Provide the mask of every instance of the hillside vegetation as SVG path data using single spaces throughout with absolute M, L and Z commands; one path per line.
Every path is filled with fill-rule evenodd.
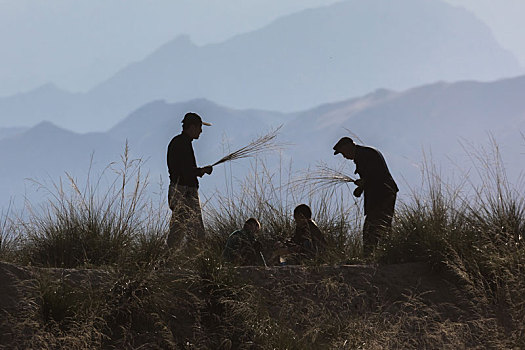
M 81 185 L 70 179 L 61 180 L 49 189 L 49 202 L 39 208 L 29 206 L 24 214 L 3 213 L 0 223 L 0 277 L 1 308 L 0 341 L 1 348 L 76 349 L 392 349 L 525 348 L 525 250 L 522 239 L 525 231 L 525 204 L 522 189 L 513 187 L 506 178 L 497 157 L 479 157 L 480 182 L 467 177 L 458 185 L 445 183 L 434 170 L 425 171 L 425 186 L 414 190 L 410 197 L 398 203 L 392 232 L 382 242 L 372 260 L 361 258 L 359 203 L 348 205 L 343 201 L 351 192 L 336 187 L 309 197 L 308 189 L 274 184 L 277 176 L 266 169 L 259 169 L 256 175 L 205 204 L 208 237 L 201 246 L 169 252 L 165 245 L 169 213 L 165 204 L 165 191 L 161 188 L 158 198 L 145 197 L 148 178 L 140 173 L 140 161 L 128 159 L 125 153 L 121 168 L 112 166 L 97 180 Z M 314 217 L 328 237 L 329 247 L 325 255 L 307 266 L 278 266 L 271 256 L 272 246 L 292 234 L 291 210 L 300 200 L 308 201 L 314 209 Z M 262 242 L 268 266 L 232 266 L 222 261 L 221 252 L 228 234 L 239 227 L 248 216 L 257 216 L 263 224 Z M 103 185 L 109 178 L 112 185 L 108 191 Z

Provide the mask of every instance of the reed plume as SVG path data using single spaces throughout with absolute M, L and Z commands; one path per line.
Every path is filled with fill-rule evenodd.
M 319 191 L 323 191 L 344 184 L 354 183 L 357 180 L 347 175 L 340 170 L 331 168 L 325 164 L 322 164 L 317 166 L 315 170 L 311 171 L 310 169 L 302 176 L 290 182 L 294 186 L 304 186 L 308 185 L 310 188 L 309 193 L 311 194 Z
M 277 136 L 279 131 L 282 127 L 282 125 L 265 135 L 259 137 L 251 142 L 247 145 L 225 156 L 213 164 L 212 163 L 212 167 L 225 162 L 246 158 L 253 157 L 258 154 L 262 153 L 276 150 L 281 148 L 281 145 L 275 142 Z

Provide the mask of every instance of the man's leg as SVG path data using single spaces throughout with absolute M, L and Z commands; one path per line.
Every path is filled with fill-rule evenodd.
M 203 241 L 205 234 L 201 208 L 197 188 L 170 185 L 169 198 L 170 209 L 172 210 L 172 214 L 170 222 L 170 230 L 167 241 L 168 247 L 173 248 L 190 243 L 192 244 L 199 241 Z
M 385 197 L 379 206 L 371 208 L 366 216 L 363 231 L 363 251 L 365 256 L 368 256 L 376 249 L 381 238 L 391 230 L 392 222 L 395 208 L 396 194 L 393 194 Z
M 203 223 L 202 212 L 197 187 L 188 193 L 186 197 L 186 205 L 188 209 L 188 215 L 187 226 L 188 232 L 192 239 L 198 241 L 203 241 L 205 236 L 204 224 Z
M 385 198 L 385 200 L 383 203 L 382 213 L 381 217 L 382 223 L 383 235 L 388 233 L 391 231 L 393 218 L 395 210 L 396 195 L 395 193 Z
M 369 211 L 365 218 L 363 229 L 363 254 L 366 258 L 371 255 L 377 246 L 379 239 L 379 222 L 378 213 L 374 211 Z
M 167 239 L 167 244 L 169 248 L 173 248 L 180 247 L 186 230 L 186 223 L 189 217 L 189 213 L 184 202 L 184 194 L 173 185 L 170 185 L 168 196 L 170 209 L 172 210 L 172 213 L 170 221 L 169 233 Z

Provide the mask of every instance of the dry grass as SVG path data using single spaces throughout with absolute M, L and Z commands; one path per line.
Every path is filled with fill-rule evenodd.
M 309 187 L 309 194 L 313 195 L 320 192 L 333 191 L 335 187 L 342 185 L 347 185 L 355 182 L 355 178 L 349 176 L 341 169 L 334 169 L 324 164 L 320 164 L 313 170 L 309 169 L 301 176 L 293 180 L 290 185 L 297 187 Z
M 91 268 L 91 270 L 34 269 L 35 279 L 25 281 L 19 311 L 2 315 L 0 342 L 4 348 L 79 349 L 103 348 L 116 349 L 389 349 L 525 348 L 525 298 L 525 252 L 522 241 L 525 228 L 525 204 L 522 191 L 513 188 L 500 167 L 486 167 L 486 180 L 466 197 L 462 189 L 443 182 L 435 172 L 427 172 L 427 187 L 413 192 L 411 200 L 398 206 L 392 234 L 384 240 L 376 257 L 380 267 L 368 266 L 346 272 L 339 264 L 360 261 L 360 214 L 355 203 L 345 203 L 348 193 L 329 185 L 320 196 L 314 196 L 307 184 L 297 187 L 289 177 L 273 172 L 256 162 L 252 176 L 224 195 L 218 194 L 205 207 L 208 236 L 203 244 L 184 251 L 169 252 L 164 244 L 169 214 L 163 196 L 158 202 L 144 197 L 147 179 L 140 174 L 140 161 L 130 161 L 124 156 L 110 192 L 89 183 L 82 188 L 72 179 L 68 178 L 69 190 L 60 184 L 51 188 L 54 194 L 46 207 L 34 211 L 27 221 L 2 217 L 2 260 L 47 267 Z M 327 254 L 307 267 L 239 268 L 223 263 L 221 253 L 227 234 L 240 227 L 247 217 L 256 216 L 264 223 L 262 239 L 270 255 L 272 245 L 290 235 L 294 229 L 291 215 L 294 205 L 307 202 L 314 210 L 314 218 L 328 237 L 330 247 Z M 389 264 L 416 261 L 433 268 L 419 275 L 404 266 L 389 271 Z
M 276 139 L 278 135 L 279 131 L 282 127 L 282 125 L 274 130 L 252 141 L 247 145 L 225 156 L 213 164 L 212 163 L 212 167 L 225 162 L 236 160 L 248 158 L 252 158 L 263 153 L 269 152 L 281 149 L 282 145 L 276 143 Z
M 130 160 L 126 148 L 120 163 L 111 164 L 98 178 L 96 182 L 91 182 L 90 175 L 85 185 L 81 186 L 75 179 L 69 176 L 49 186 L 41 185 L 50 194 L 48 202 L 36 208 L 29 203 L 26 209 L 28 214 L 25 218 L 17 220 L 16 227 L 21 244 L 17 260 L 25 264 L 47 267 L 72 267 L 113 265 L 122 266 L 132 261 L 142 262 L 157 259 L 160 253 L 155 250 L 163 247 L 163 242 L 168 223 L 166 209 L 151 199 L 144 198 L 148 182 L 147 176 L 141 174 L 141 160 Z M 113 179 L 108 183 L 104 184 L 109 173 L 115 174 Z
M 0 260 L 8 261 L 14 258 L 12 255 L 16 249 L 16 245 L 17 241 L 16 236 L 13 231 L 12 221 L 10 217 L 10 206 L 5 212 L 0 212 Z

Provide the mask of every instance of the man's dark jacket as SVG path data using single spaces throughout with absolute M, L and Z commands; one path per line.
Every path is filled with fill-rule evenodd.
M 172 139 L 168 146 L 167 157 L 167 161 L 170 179 L 171 184 L 175 184 L 192 187 L 199 187 L 198 177 L 198 170 L 192 145 L 192 139 L 188 136 L 182 133 Z
M 364 203 L 365 215 L 382 203 L 385 198 L 395 195 L 399 190 L 390 173 L 384 158 L 380 152 L 373 148 L 364 146 L 356 145 L 356 151 L 354 159 L 356 166 L 355 174 L 359 174 L 360 178 L 364 180 Z

